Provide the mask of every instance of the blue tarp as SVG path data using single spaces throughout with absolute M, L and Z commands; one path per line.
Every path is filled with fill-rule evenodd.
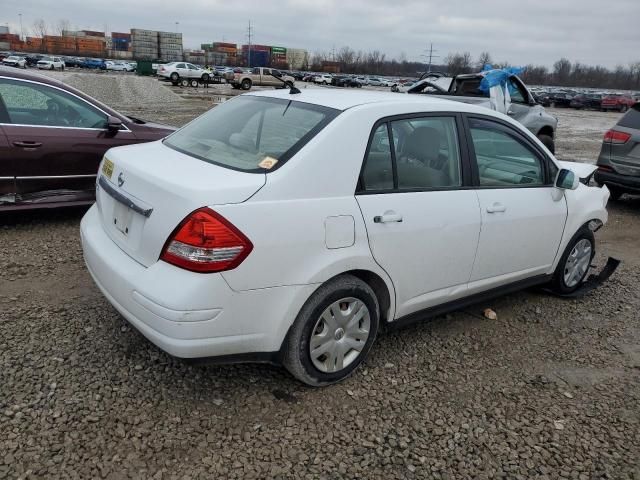
M 503 88 L 508 85 L 510 95 L 515 88 L 509 83 L 507 81 L 511 76 L 518 75 L 524 71 L 524 68 L 520 67 L 510 67 L 502 69 L 493 69 L 492 65 L 486 64 L 482 70 L 483 78 L 478 89 L 487 94 L 491 88 L 497 86 L 502 86 Z

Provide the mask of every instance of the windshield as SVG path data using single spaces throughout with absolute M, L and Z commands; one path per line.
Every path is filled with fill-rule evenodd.
M 50 57 L 44 57 L 39 61 L 52 61 L 54 60 Z
M 164 140 L 166 145 L 190 156 L 224 167 L 247 172 L 262 172 L 279 167 L 307 143 L 340 112 L 334 109 L 290 100 L 250 96 L 239 96 L 214 108 Z

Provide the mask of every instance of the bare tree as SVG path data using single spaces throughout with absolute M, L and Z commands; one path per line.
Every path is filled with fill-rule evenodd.
M 471 72 L 471 56 L 469 52 L 465 52 L 461 54 L 457 53 L 450 54 L 445 58 L 445 62 L 447 69 L 448 74 L 452 76 Z
M 48 27 L 45 21 L 41 18 L 34 21 L 32 25 L 32 29 L 35 37 L 40 38 L 40 46 L 39 50 L 46 53 L 46 45 L 44 41 L 44 37 L 48 34 Z
M 572 64 L 567 58 L 563 58 L 554 63 L 554 72 L 555 82 L 559 85 L 567 85 L 569 80 L 570 75 L 572 70 Z
M 61 36 L 65 34 L 63 32 L 71 30 L 71 22 L 67 19 L 61 19 L 57 22 L 56 27 L 56 33 Z
M 490 65 L 492 64 L 492 60 L 489 52 L 485 51 L 480 54 L 480 55 L 477 62 L 476 67 L 479 71 L 483 70 L 486 65 Z

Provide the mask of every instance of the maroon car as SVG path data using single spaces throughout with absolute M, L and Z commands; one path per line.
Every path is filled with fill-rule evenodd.
M 0 67 L 0 211 L 88 204 L 94 202 L 96 173 L 103 154 L 112 147 L 161 139 L 174 131 L 173 127 L 149 123 L 119 113 L 68 85 L 41 75 Z

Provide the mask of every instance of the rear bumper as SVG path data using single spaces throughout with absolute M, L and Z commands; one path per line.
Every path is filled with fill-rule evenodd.
M 280 287 L 240 292 L 231 289 L 220 274 L 201 274 L 190 272 L 160 261 L 147 268 L 135 261 L 121 250 L 108 236 L 102 228 L 98 208 L 94 205 L 83 218 L 81 224 L 81 238 L 86 265 L 97 286 L 121 315 L 155 345 L 173 356 L 184 358 L 214 357 L 278 351 L 293 320 L 289 307 L 298 303 L 312 290 L 310 286 Z
M 623 175 L 613 172 L 605 172 L 598 170 L 594 176 L 595 181 L 600 184 L 604 184 L 611 187 L 616 187 L 623 190 L 633 192 L 640 192 L 640 177 Z

